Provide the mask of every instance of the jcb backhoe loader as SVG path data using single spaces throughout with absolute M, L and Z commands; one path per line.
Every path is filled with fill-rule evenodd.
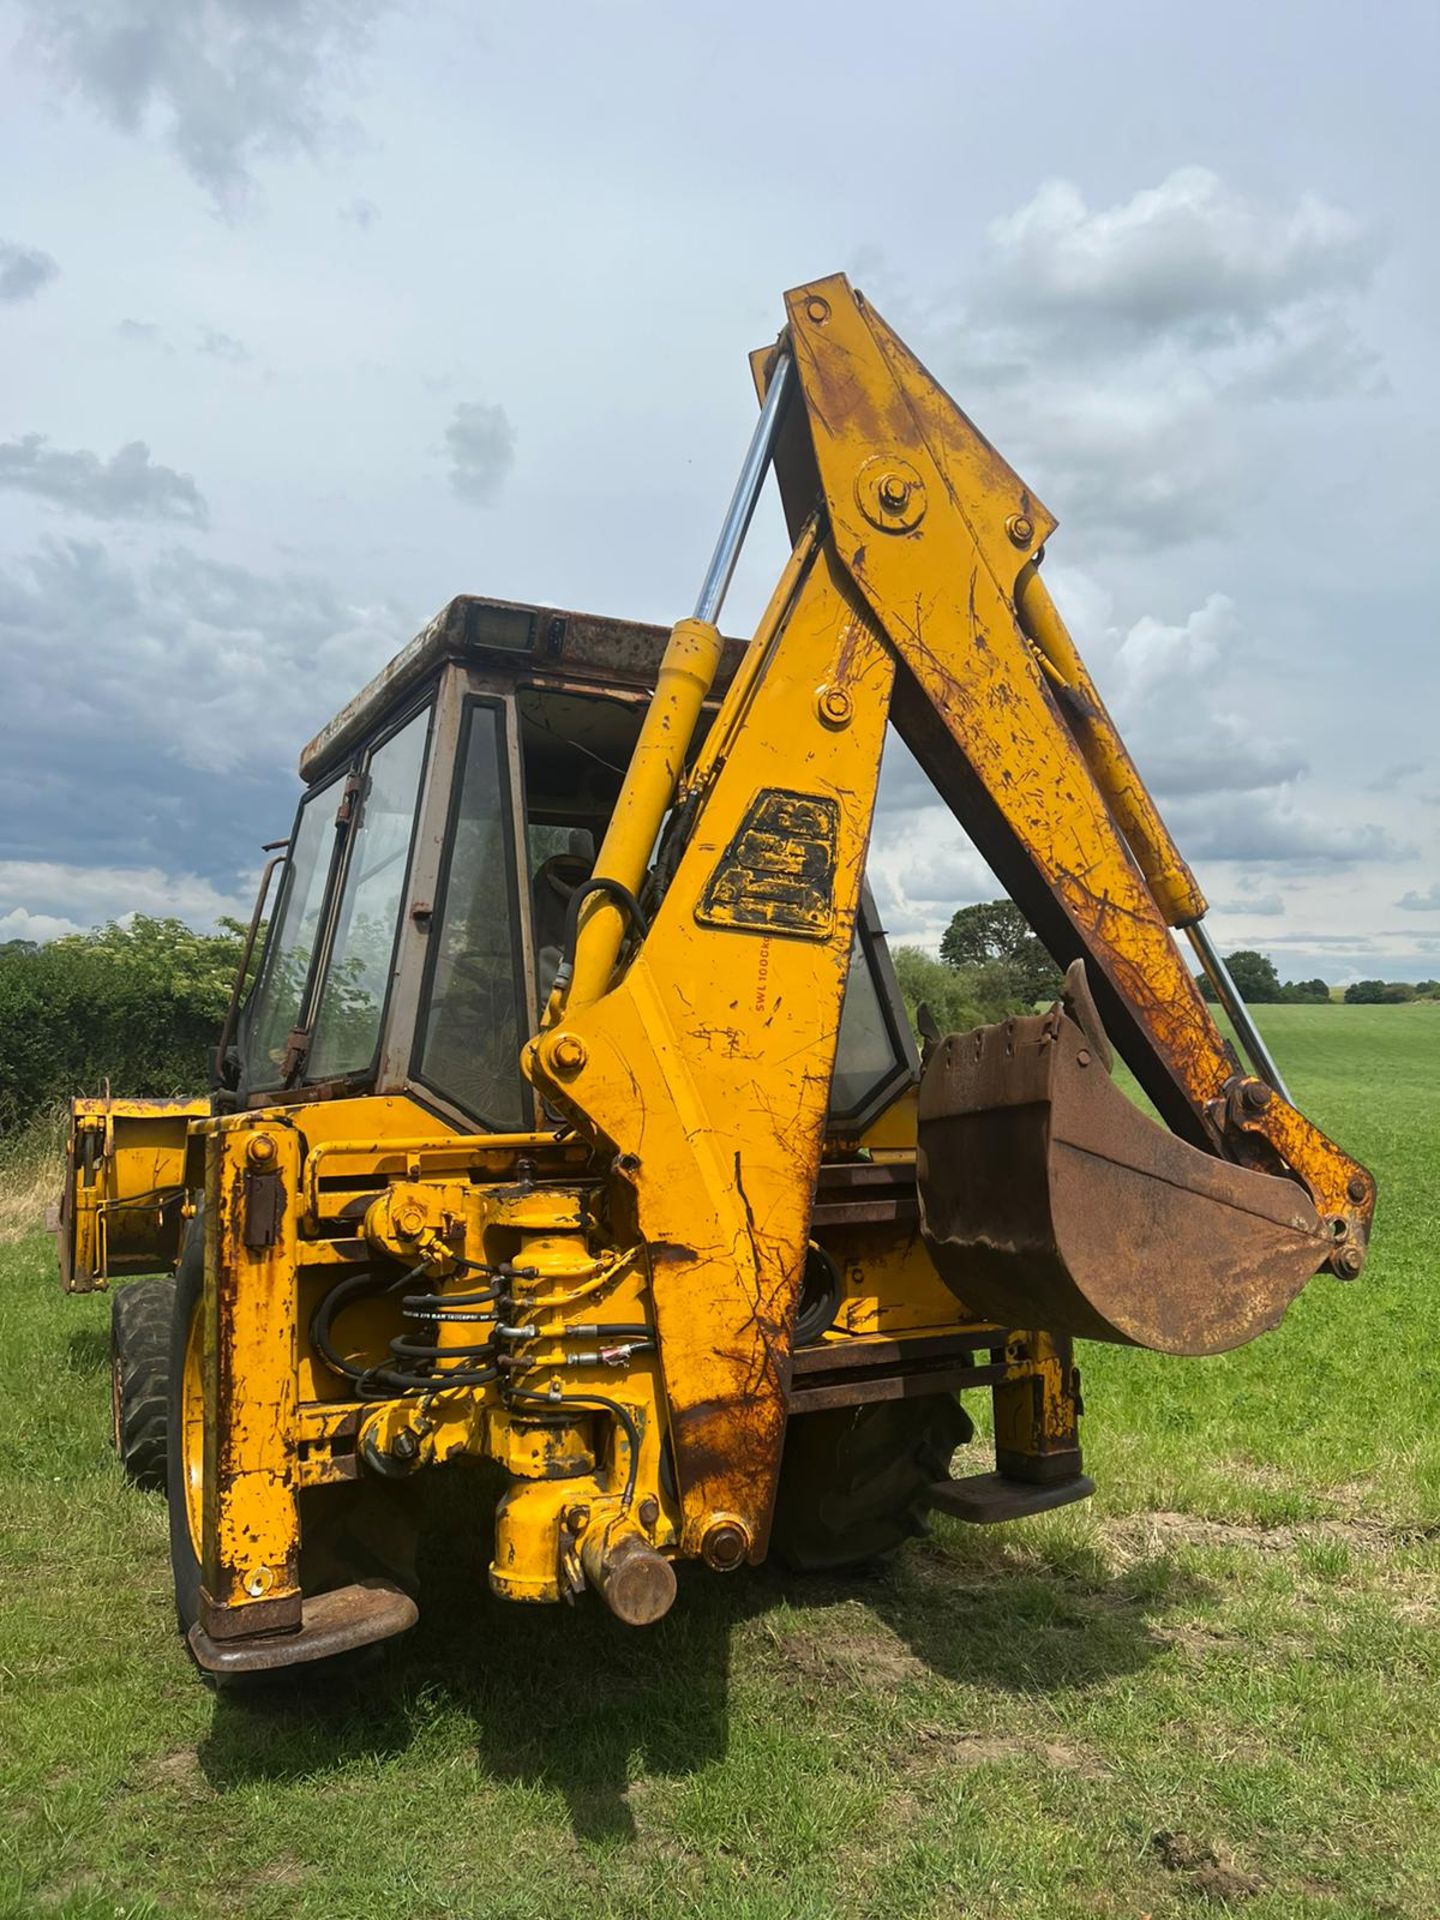
M 679 1559 L 725 1573 L 774 1555 L 830 1569 L 887 1552 L 936 1509 L 984 1524 L 1084 1497 L 1075 1336 L 1192 1355 L 1223 1352 L 1273 1327 L 1311 1274 L 1360 1272 L 1375 1202 L 1373 1180 L 1296 1111 L 1203 928 L 1204 905 L 1042 583 L 1052 517 L 843 276 L 792 291 L 777 344 L 752 356 L 760 420 L 693 614 L 670 631 L 474 597 L 457 599 L 311 742 L 256 983 L 231 1005 L 211 1099 L 189 1103 L 78 1101 L 62 1214 L 64 1282 L 76 1291 L 173 1264 L 115 1296 L 116 1439 L 135 1478 L 168 1486 L 178 1609 L 199 1666 L 224 1677 L 309 1662 L 400 1633 L 417 1618 L 410 1537 L 418 1478 L 442 1463 L 484 1459 L 502 1470 L 489 1586 L 512 1601 L 559 1602 L 591 1589 L 623 1622 L 652 1622 L 673 1603 Z M 864 876 L 887 723 L 892 723 L 1065 973 L 1057 1004 L 914 1050 Z M 775 470 L 794 548 L 749 643 L 724 641 L 715 624 L 763 478 Z M 993 1395 L 995 1471 L 953 1480 L 950 1459 L 972 1429 L 958 1394 Z M 1217 1029 L 1175 937 L 1183 928 L 1234 1022 L 1248 1066 Z M 1110 1078 L 1114 1047 L 1165 1123 L 1149 1118 Z

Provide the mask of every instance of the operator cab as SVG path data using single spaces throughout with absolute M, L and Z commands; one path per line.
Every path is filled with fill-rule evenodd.
M 567 907 L 577 887 L 590 877 L 645 714 L 668 634 L 660 627 L 464 596 L 455 600 L 310 743 L 299 760 L 305 792 L 289 839 L 264 957 L 224 1064 L 227 1103 L 256 1106 L 366 1092 L 410 1094 L 465 1131 L 525 1132 L 545 1116 L 519 1065 L 522 1045 L 536 1029 L 564 950 Z M 919 1067 L 882 932 L 866 888 L 852 956 L 831 1096 L 831 1133 L 853 1139 L 915 1079 Z M 745 649 L 731 640 L 701 725 L 701 739 Z

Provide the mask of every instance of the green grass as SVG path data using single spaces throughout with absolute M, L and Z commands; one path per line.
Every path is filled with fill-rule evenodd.
M 1440 1123 L 1440 1008 L 1277 1007 L 1264 1024 L 1304 1106 L 1378 1174 L 1382 1209 L 1372 1264 L 1353 1286 L 1317 1279 L 1276 1334 L 1220 1361 L 1189 1363 L 1096 1347 L 1084 1350 L 1088 1456 L 1101 1489 L 1093 1505 L 990 1535 L 944 1523 L 879 1577 L 841 1584 L 687 1573 L 676 1610 L 649 1634 L 625 1633 L 598 1608 L 527 1612 L 486 1598 L 482 1548 L 469 1536 L 432 1556 L 423 1623 L 358 1690 L 320 1705 L 287 1693 L 263 1707 L 202 1689 L 172 1632 L 160 1503 L 124 1488 L 107 1449 L 106 1302 L 60 1298 L 43 1236 L 0 1255 L 0 1916 L 513 1916 L 1024 1916 L 1173 1916 L 1240 1911 L 1259 1920 L 1440 1914 L 1440 1365 L 1431 1278 Z

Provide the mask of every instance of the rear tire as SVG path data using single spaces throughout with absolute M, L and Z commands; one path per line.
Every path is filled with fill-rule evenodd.
M 148 1491 L 164 1491 L 167 1483 L 171 1330 L 177 1282 L 170 1275 L 135 1280 L 113 1292 L 111 1306 L 112 1435 L 122 1468 L 134 1485 Z
M 788 1424 L 769 1553 L 796 1572 L 836 1572 L 884 1558 L 913 1537 L 928 1533 L 929 1485 L 947 1477 L 953 1451 L 974 1436 L 972 1420 L 953 1396 L 937 1394 L 793 1416 Z

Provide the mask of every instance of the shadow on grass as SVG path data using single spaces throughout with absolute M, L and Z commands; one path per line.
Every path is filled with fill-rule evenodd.
M 68 1371 L 82 1377 L 90 1377 L 100 1373 L 108 1376 L 111 1366 L 110 1333 L 108 1325 L 101 1327 L 89 1327 L 70 1332 L 65 1341 L 64 1365 Z
M 897 1639 L 916 1663 L 949 1681 L 1024 1694 L 1088 1687 L 1141 1668 L 1165 1647 L 1150 1621 L 1196 1596 L 1198 1585 L 1163 1554 L 1116 1575 L 1093 1551 L 1066 1543 L 1015 1544 L 993 1536 L 928 1539 L 878 1570 L 852 1578 L 791 1576 L 765 1569 L 724 1579 L 682 1566 L 679 1599 L 665 1620 L 645 1632 L 623 1628 L 595 1601 L 569 1607 L 525 1608 L 491 1600 L 486 1587 L 487 1542 L 452 1531 L 430 1537 L 421 1557 L 423 1609 L 420 1626 L 387 1649 L 377 1668 L 339 1691 L 220 1696 L 200 1760 L 212 1785 L 221 1791 L 253 1781 L 310 1779 L 363 1761 L 395 1757 L 432 1733 L 450 1745 L 457 1713 L 482 1769 L 493 1778 L 559 1791 L 577 1837 L 624 1842 L 635 1835 L 626 1786 L 642 1774 L 683 1777 L 725 1757 L 732 1658 L 738 1631 L 756 1617 L 784 1612 L 785 1633 L 748 1642 L 746 1660 L 822 1677 L 827 1691 L 866 1684 L 867 1648 L 893 1662 Z

